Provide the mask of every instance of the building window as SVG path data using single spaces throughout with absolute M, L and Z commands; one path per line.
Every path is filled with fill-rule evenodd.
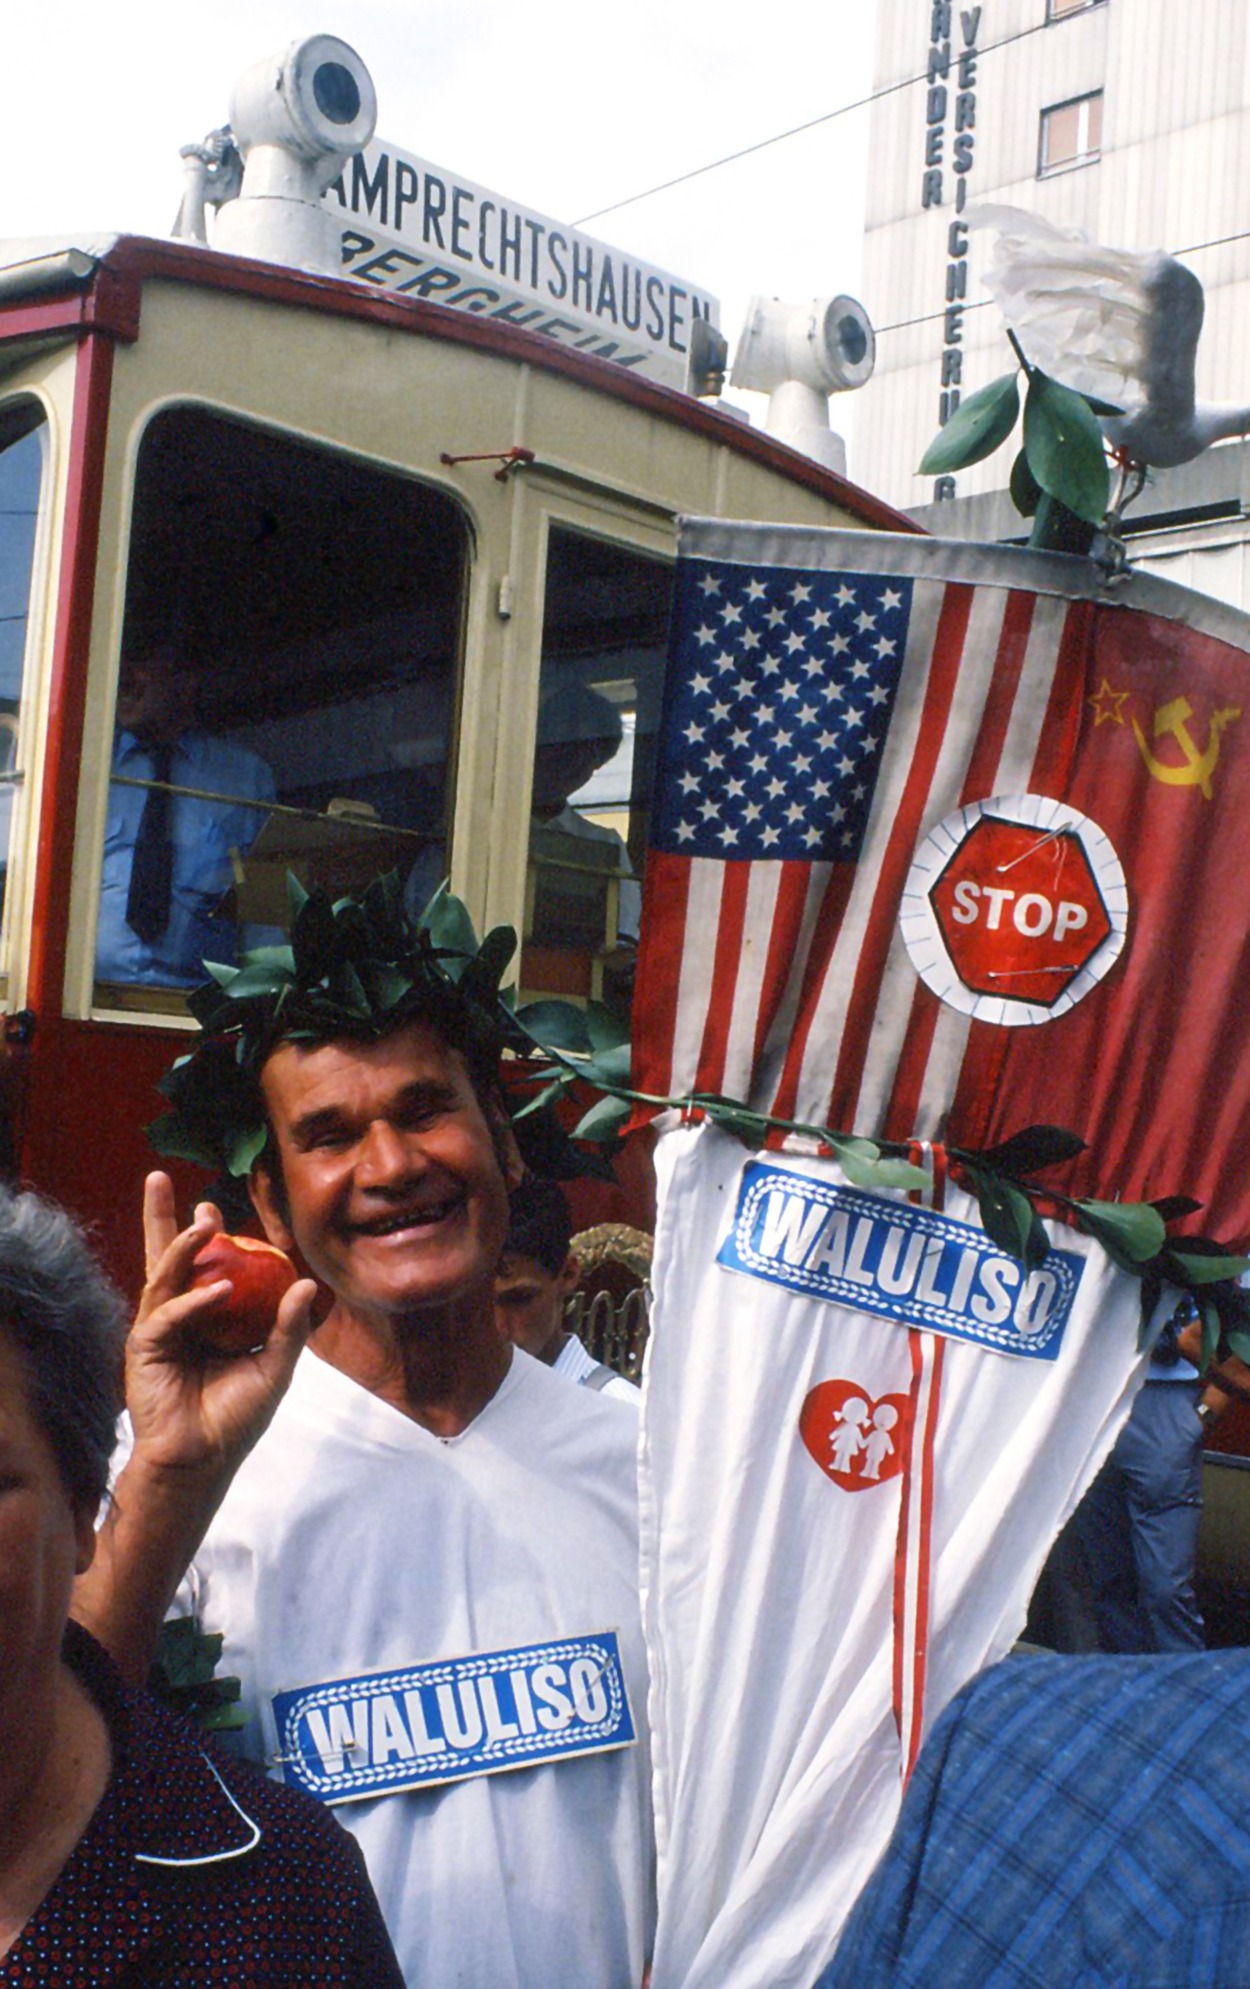
M 1047 10 L 1046 17 L 1048 21 L 1055 21 L 1090 9 L 1095 6 L 1106 4 L 1106 0 L 1047 0 Z
M 1095 161 L 1100 155 L 1102 130 L 1103 92 L 1099 91 L 1043 110 L 1040 119 L 1039 176 Z

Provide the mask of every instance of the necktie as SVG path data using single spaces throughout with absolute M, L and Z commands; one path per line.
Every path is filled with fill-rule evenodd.
M 148 791 L 135 838 L 125 920 L 145 944 L 152 944 L 168 927 L 171 908 L 172 867 L 172 845 L 170 837 L 170 797 L 168 790 L 175 747 L 169 742 L 148 744 L 154 786 Z

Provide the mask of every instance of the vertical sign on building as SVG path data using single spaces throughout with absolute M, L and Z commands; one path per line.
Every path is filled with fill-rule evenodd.
M 967 227 L 962 218 L 975 151 L 977 44 L 981 6 L 961 10 L 956 21 L 953 0 L 927 0 L 930 28 L 927 74 L 922 210 L 941 209 L 953 199 L 954 215 L 948 226 L 938 424 L 944 426 L 958 407 L 961 399 L 963 317 L 967 293 Z M 954 478 L 945 475 L 936 481 L 935 499 L 949 499 L 955 495 Z

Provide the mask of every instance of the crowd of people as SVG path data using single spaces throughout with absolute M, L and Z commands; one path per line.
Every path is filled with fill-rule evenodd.
M 499 1085 L 497 1051 L 451 982 L 425 989 L 379 1031 L 314 1028 L 292 1007 L 241 1022 L 265 1140 L 249 1181 L 263 1233 L 303 1267 L 262 1347 L 235 1358 L 208 1355 L 196 1330 L 229 1289 L 190 1284 L 192 1261 L 221 1218 L 205 1203 L 181 1226 L 168 1176 L 153 1173 L 144 1191 L 147 1279 L 125 1347 L 125 1433 L 111 1465 L 123 1310 L 68 1220 L 32 1195 L 0 1195 L 0 1982 L 425 1985 L 430 1989 L 639 1989 L 653 1932 L 655 1878 L 637 1564 L 636 1399 L 630 1383 L 602 1374 L 563 1329 L 563 1302 L 577 1274 L 560 1193 L 526 1176 Z M 1229 1653 L 1169 1660 L 1012 1659 L 961 1694 L 931 1737 L 892 1843 L 822 1985 L 1008 1981 L 1250 1982 L 1250 1788 L 1235 1747 L 1220 1746 L 1219 1784 L 1198 1765 L 1236 1725 L 1246 1661 Z M 177 1610 L 223 1638 L 221 1671 L 240 1680 L 249 1762 L 328 1793 L 330 1806 L 226 1756 L 151 1704 L 142 1690 L 163 1621 Z

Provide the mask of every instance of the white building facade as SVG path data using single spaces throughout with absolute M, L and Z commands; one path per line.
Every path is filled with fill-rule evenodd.
M 967 224 L 978 204 L 1007 202 L 1116 247 L 1169 250 L 1195 270 L 1206 292 L 1206 319 L 1198 351 L 1198 398 L 1250 402 L 1250 5 L 1247 0 L 983 0 L 979 7 L 946 0 L 880 0 L 862 294 L 878 334 L 877 368 L 857 408 L 854 472 L 858 481 L 938 530 L 960 537 L 1020 536 L 1028 529 L 1002 497 L 1019 434 L 991 458 L 941 485 L 916 473 L 923 451 L 961 398 L 1014 364 L 1000 314 L 981 283 L 993 236 Z M 1250 494 L 1250 448 L 1240 442 L 1217 449 L 1183 471 L 1158 476 L 1127 517 L 1141 539 L 1134 559 L 1228 599 L 1250 603 L 1250 560 L 1242 552 Z

